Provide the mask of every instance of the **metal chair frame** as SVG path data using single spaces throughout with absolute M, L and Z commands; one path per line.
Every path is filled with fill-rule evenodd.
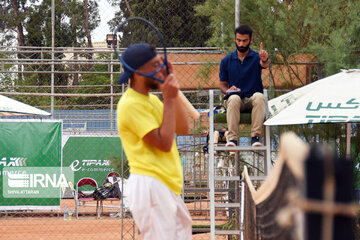
M 80 205 L 82 207 L 92 207 L 95 205 L 90 205 L 85 203 L 91 202 L 95 202 L 96 200 L 96 215 L 97 219 L 99 217 L 99 213 L 100 205 L 99 201 L 97 200 L 93 197 L 79 197 L 79 193 L 83 194 L 82 193 L 82 191 L 79 191 L 79 187 L 87 186 L 91 186 L 95 188 L 99 187 L 95 179 L 88 177 L 86 177 L 79 180 L 76 185 L 76 189 L 74 194 L 75 202 L 75 213 L 77 220 L 78 218 Z

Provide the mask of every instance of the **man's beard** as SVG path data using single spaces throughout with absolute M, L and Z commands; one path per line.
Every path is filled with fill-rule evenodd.
M 154 81 L 157 81 L 152 79 L 153 78 L 148 78 L 147 77 L 146 82 L 147 88 L 148 86 L 151 90 L 155 90 L 159 89 L 158 83 Z
M 236 47 L 239 52 L 244 53 L 248 51 L 250 46 L 250 41 L 249 44 L 247 46 L 243 47 L 238 46 L 235 42 Z

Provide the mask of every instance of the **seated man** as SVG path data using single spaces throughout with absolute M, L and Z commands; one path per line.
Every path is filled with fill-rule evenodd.
M 253 39 L 252 34 L 252 29 L 246 25 L 240 25 L 235 31 L 235 40 L 236 50 L 222 59 L 220 66 L 220 90 L 225 94 L 227 113 L 227 121 L 229 133 L 227 146 L 236 146 L 238 138 L 238 128 L 240 121 L 240 112 L 247 111 L 251 111 L 252 118 L 251 135 L 251 142 L 252 146 L 261 146 L 260 139 L 262 132 L 263 124 L 265 116 L 266 104 L 265 98 L 263 94 L 263 88 L 261 76 L 262 69 L 267 68 L 270 63 L 267 52 L 262 49 L 262 42 L 260 46 L 260 52 L 258 53 L 249 48 Z

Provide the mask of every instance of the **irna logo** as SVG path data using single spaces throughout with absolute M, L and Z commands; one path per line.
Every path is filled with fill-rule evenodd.
M 7 174 L 8 180 L 8 186 L 12 188 L 36 188 L 40 187 L 45 188 L 51 187 L 56 188 L 63 187 L 61 186 L 69 187 L 69 185 L 66 178 L 64 174 L 33 174 L 13 173 L 9 173 Z
M 59 198 L 64 192 L 66 188 L 73 185 L 68 183 L 74 183 L 74 174 L 70 167 L 4 167 L 2 172 L 3 178 L 3 196 L 6 198 Z

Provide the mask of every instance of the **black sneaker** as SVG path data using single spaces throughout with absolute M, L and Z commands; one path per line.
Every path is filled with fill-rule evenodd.
M 252 137 L 251 140 L 251 145 L 254 147 L 258 146 L 262 146 L 262 143 L 261 145 L 260 140 L 258 136 L 254 136 L 256 137 Z
M 228 147 L 232 147 L 237 146 L 237 141 L 235 140 L 229 140 L 231 141 L 227 142 L 225 146 Z M 234 150 L 233 150 L 228 152 L 230 152 L 230 154 L 233 153 L 233 154 L 238 151 Z
M 237 141 L 235 140 L 230 140 L 230 141 L 226 143 L 226 147 L 235 146 L 237 146 Z

